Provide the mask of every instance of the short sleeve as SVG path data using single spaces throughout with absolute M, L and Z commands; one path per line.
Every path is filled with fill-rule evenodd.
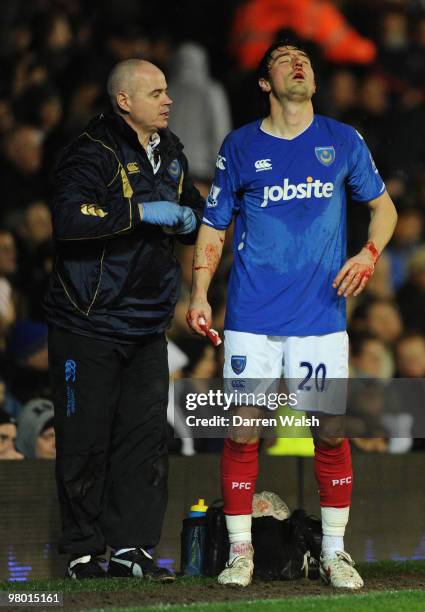
M 202 222 L 207 225 L 216 229 L 225 229 L 231 224 L 233 216 L 238 207 L 238 198 L 237 171 L 228 137 L 224 141 L 217 156 L 216 165 L 215 177 L 205 204 Z
M 380 196 L 385 190 L 385 185 L 374 162 L 373 158 L 363 138 L 358 131 L 353 129 L 353 135 L 352 150 L 349 163 L 347 182 L 351 197 L 355 200 L 360 201 L 370 201 Z

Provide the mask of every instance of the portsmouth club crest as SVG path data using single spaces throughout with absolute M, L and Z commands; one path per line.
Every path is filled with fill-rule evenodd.
M 174 181 L 177 182 L 180 176 L 181 172 L 181 167 L 179 162 L 177 159 L 173 159 L 175 160 L 172 160 L 168 167 L 168 170 L 169 174 Z
M 315 153 L 316 157 L 320 163 L 326 166 L 330 165 L 334 162 L 335 158 L 335 150 L 333 146 L 328 146 L 326 147 L 315 147 Z
M 246 356 L 236 355 L 232 355 L 231 358 L 231 364 L 232 370 L 236 373 L 234 374 L 240 375 L 245 369 L 247 361 L 247 357 Z

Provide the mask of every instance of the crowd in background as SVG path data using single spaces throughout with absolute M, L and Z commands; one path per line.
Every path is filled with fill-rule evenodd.
M 49 177 L 59 150 L 82 131 L 91 116 L 110 110 L 104 86 L 108 72 L 116 62 L 135 56 L 152 61 L 165 71 L 172 100 L 170 128 L 182 139 L 193 176 L 202 194 L 207 195 L 214 174 L 216 155 L 221 142 L 230 130 L 262 114 L 253 63 L 261 49 L 249 45 L 250 35 L 254 41 L 267 20 L 249 21 L 251 11 L 266 10 L 270 0 L 235 0 L 223 2 L 183 0 L 170 8 L 132 0 L 93 2 L 81 0 L 9 0 L 2 9 L 0 45 L 0 177 L 3 195 L 0 210 L 0 458 L 54 458 L 53 406 L 49 400 L 47 337 L 42 301 L 54 261 L 51 233 Z M 289 17 L 295 6 L 316 17 L 310 28 L 293 34 L 303 36 L 317 75 L 318 91 L 314 100 L 316 111 L 351 124 L 364 136 L 400 214 L 396 231 L 363 295 L 348 301 L 351 377 L 425 379 L 425 2 L 419 0 L 343 0 L 332 2 L 324 0 L 274 0 L 275 17 L 268 36 L 282 36 L 293 26 Z M 183 285 L 169 337 L 175 349 L 169 359 L 173 380 L 183 377 L 195 379 L 220 377 L 223 355 L 204 340 L 191 335 L 185 321 L 191 282 L 192 248 L 177 249 L 183 272 Z M 215 328 L 222 334 L 225 310 L 227 278 L 232 261 L 232 228 L 228 230 L 222 260 L 210 292 Z M 391 433 L 380 427 L 373 439 L 358 437 L 352 444 L 360 451 L 383 452 L 425 448 L 422 440 L 407 439 L 404 445 L 391 444 Z M 358 251 L 365 242 L 369 215 L 366 205 L 349 203 L 349 255 Z M 184 442 L 181 448 L 186 454 L 219 449 L 218 441 Z M 347 44 L 334 49 L 331 42 L 342 38 Z M 170 440 L 170 448 L 180 450 L 181 441 Z M 328 12 L 318 19 L 318 9 Z

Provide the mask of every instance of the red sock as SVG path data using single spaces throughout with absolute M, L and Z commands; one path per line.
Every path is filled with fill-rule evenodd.
M 353 475 L 351 459 L 351 451 L 348 439 L 344 439 L 343 443 L 339 447 L 333 448 L 322 448 L 315 442 L 315 455 L 314 462 L 316 479 L 319 487 L 320 503 L 321 507 L 331 507 L 340 508 L 350 506 L 353 479 Z
M 258 449 L 259 443 L 248 444 L 238 443 L 228 438 L 225 441 L 221 459 L 221 477 L 222 493 L 224 500 L 224 513 L 230 515 L 252 514 L 252 501 L 255 490 L 255 486 L 258 473 Z

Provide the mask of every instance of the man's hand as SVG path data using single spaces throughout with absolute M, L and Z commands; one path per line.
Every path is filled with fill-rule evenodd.
M 172 228 L 172 233 L 179 234 L 185 234 L 190 233 L 196 229 L 196 218 L 191 208 L 167 201 L 156 201 L 154 202 L 149 202 L 138 205 L 140 215 L 142 222 L 166 227 L 167 228 Z
M 347 261 L 338 273 L 333 282 L 333 287 L 336 289 L 339 296 L 349 297 L 350 295 L 357 296 L 362 292 L 373 273 L 375 268 L 375 264 L 379 258 L 379 254 L 373 242 L 369 241 L 358 254 Z
M 195 215 L 193 211 L 190 207 L 183 206 L 179 206 L 181 213 L 181 220 L 177 226 L 173 227 L 166 226 L 162 226 L 163 231 L 169 234 L 182 234 L 180 235 L 188 234 L 192 232 L 196 229 L 196 219 Z
M 199 319 L 204 320 L 207 327 L 211 327 L 212 317 L 212 313 L 211 308 L 206 298 L 201 296 L 192 296 L 190 302 L 188 311 L 186 317 L 186 319 L 190 329 L 203 336 L 206 336 L 206 332 L 202 328 L 199 323 Z

